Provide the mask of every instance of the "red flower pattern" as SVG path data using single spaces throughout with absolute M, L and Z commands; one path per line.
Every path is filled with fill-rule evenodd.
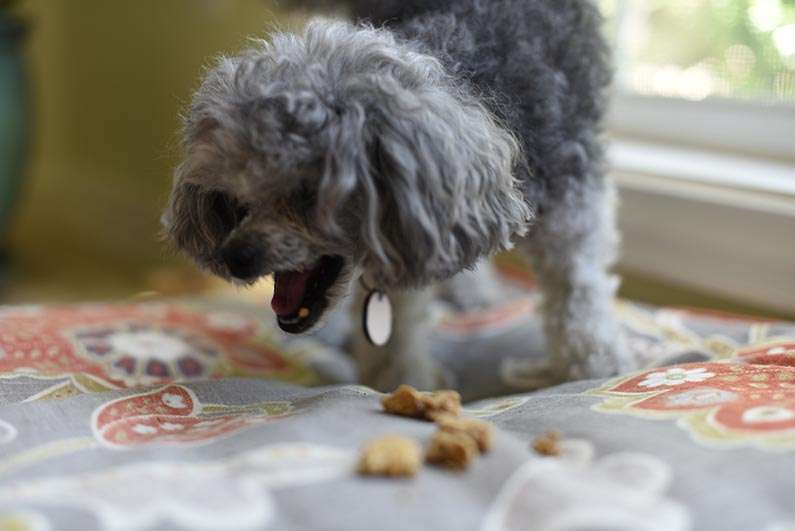
M 629 414 L 653 418 L 679 418 L 684 420 L 680 424 L 690 430 L 699 440 L 710 443 L 751 444 L 763 447 L 795 447 L 795 342 L 784 341 L 755 346 L 738 352 L 733 359 L 722 362 L 696 363 L 650 370 L 614 381 L 590 393 L 610 398 L 594 407 L 598 411 Z
M 206 443 L 235 433 L 245 428 L 288 415 L 292 408 L 288 402 L 270 402 L 241 406 L 202 404 L 189 388 L 179 385 L 170 385 L 156 390 L 119 399 L 106 403 L 95 411 L 92 418 L 92 427 L 96 438 L 105 445 L 117 448 L 130 448 L 156 444 L 189 444 Z
M 26 375 L 49 379 L 65 378 L 74 375 L 84 375 L 105 389 L 122 388 L 143 384 L 162 384 L 178 380 L 217 378 L 229 375 L 274 377 L 290 380 L 309 369 L 298 366 L 275 347 L 257 321 L 238 314 L 194 309 L 184 304 L 147 303 L 123 305 L 90 305 L 10 308 L 0 313 L 0 377 L 9 378 Z

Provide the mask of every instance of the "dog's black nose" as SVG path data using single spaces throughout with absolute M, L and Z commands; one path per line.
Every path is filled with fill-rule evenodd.
M 264 274 L 266 265 L 265 260 L 265 254 L 259 246 L 247 241 L 231 241 L 220 251 L 220 258 L 227 267 L 231 275 L 236 278 L 242 280 L 252 280 Z

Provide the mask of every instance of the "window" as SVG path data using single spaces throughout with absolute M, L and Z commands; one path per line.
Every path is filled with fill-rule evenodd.
M 616 92 L 608 126 L 612 171 L 622 195 L 621 226 L 624 237 L 622 268 L 631 272 L 792 315 L 795 311 L 793 288 L 795 284 L 795 0 L 600 0 L 614 44 L 616 65 Z
M 608 30 L 614 42 L 617 94 L 610 125 L 614 135 L 633 140 L 650 140 L 689 147 L 795 163 L 795 7 L 795 0 L 600 0 L 608 21 Z
M 795 102 L 795 0 L 603 0 L 602 5 L 611 22 L 610 30 L 616 44 L 620 87 L 637 94 L 699 100 L 715 96 L 764 102 Z

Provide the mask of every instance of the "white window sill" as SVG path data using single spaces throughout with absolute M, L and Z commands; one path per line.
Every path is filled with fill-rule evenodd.
M 658 143 L 629 140 L 614 138 L 609 153 L 612 172 L 621 192 L 620 223 L 623 235 L 622 268 L 717 295 L 788 313 L 795 312 L 795 162 L 739 156 L 711 150 L 701 150 Z

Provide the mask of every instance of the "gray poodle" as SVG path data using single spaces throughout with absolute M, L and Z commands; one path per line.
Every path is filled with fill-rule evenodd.
M 247 283 L 273 273 L 276 285 L 272 305 L 281 329 L 292 334 L 310 331 L 359 282 L 388 293 L 394 303 L 395 333 L 386 347 L 373 347 L 360 336 L 354 343 L 363 382 L 385 390 L 402 382 L 429 389 L 446 383 L 427 353 L 428 305 L 440 282 L 476 268 L 479 261 L 516 243 L 531 259 L 542 290 L 544 327 L 552 358 L 539 380 L 602 377 L 628 368 L 612 306 L 618 280 L 609 273 L 617 251 L 614 186 L 605 176 L 600 131 L 610 76 L 608 48 L 600 35 L 601 16 L 589 0 L 349 0 L 346 4 L 356 24 L 315 18 L 301 34 L 279 33 L 238 56 L 221 58 L 207 73 L 183 122 L 185 159 L 177 169 L 170 202 L 162 222 L 170 239 L 202 268 L 234 282 Z M 352 308 L 359 323 L 363 296 L 360 292 Z

